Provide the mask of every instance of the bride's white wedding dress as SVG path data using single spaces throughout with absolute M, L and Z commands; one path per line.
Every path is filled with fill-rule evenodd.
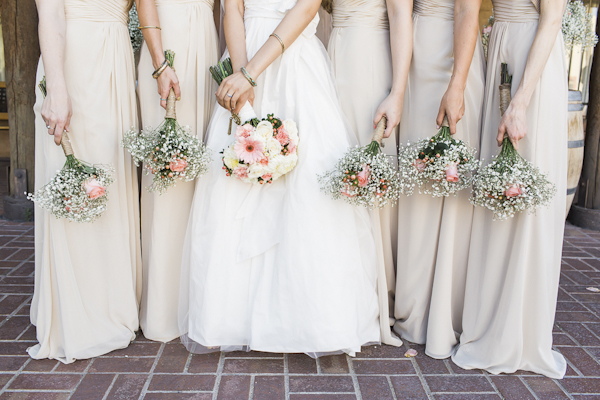
M 184 248 L 179 320 L 183 343 L 192 352 L 223 350 L 254 350 L 272 352 L 303 352 L 313 356 L 342 351 L 352 354 L 360 350 L 361 345 L 380 341 L 378 301 L 376 287 L 376 250 L 367 210 L 353 207 L 342 201 L 335 201 L 320 192 L 317 176 L 332 167 L 348 148 L 358 143 L 340 109 L 326 51 L 314 32 L 318 22 L 317 16 L 303 33 L 256 81 L 254 109 L 261 118 L 270 112 L 284 119 L 294 119 L 299 129 L 298 164 L 294 170 L 268 186 L 249 185 L 224 174 L 220 152 L 234 140 L 227 134 L 230 112 L 216 106 L 207 134 L 207 144 L 215 154 L 210 173 L 198 180 Z M 245 26 L 248 57 L 253 57 L 285 15 L 295 4 L 295 0 L 246 0 L 245 5 Z

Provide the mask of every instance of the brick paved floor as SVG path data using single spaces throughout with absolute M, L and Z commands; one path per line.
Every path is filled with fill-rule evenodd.
M 557 381 L 525 372 L 512 375 L 493 376 L 479 371 L 463 371 L 450 361 L 433 360 L 424 355 L 422 346 L 407 343 L 400 349 L 387 346 L 370 346 L 355 358 L 343 356 L 324 357 L 316 361 L 306 356 L 256 353 L 242 353 L 191 355 L 177 342 L 163 344 L 150 341 L 140 335 L 129 347 L 92 360 L 85 360 L 66 365 L 50 360 L 34 361 L 26 356 L 25 349 L 35 343 L 35 328 L 30 325 L 28 316 L 33 287 L 33 225 L 29 223 L 16 223 L 0 220 L 0 400 L 9 399 L 145 399 L 149 400 L 194 399 L 290 399 L 294 400 L 409 399 L 600 399 L 600 293 L 589 292 L 588 287 L 600 287 L 600 233 L 586 231 L 570 226 L 566 228 L 562 278 L 554 334 L 555 348 L 567 357 L 569 366 L 566 379 Z M 420 351 L 417 357 L 410 359 L 403 356 L 408 347 Z

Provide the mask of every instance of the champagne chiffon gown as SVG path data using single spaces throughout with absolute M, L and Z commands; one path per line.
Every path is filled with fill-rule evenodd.
M 65 0 L 66 23 L 64 73 L 73 108 L 70 131 L 71 142 L 77 158 L 93 163 L 110 164 L 116 169 L 115 181 L 108 189 L 108 210 L 94 223 L 78 223 L 56 218 L 40 208 L 36 208 L 35 231 L 35 290 L 31 308 L 31 320 L 37 329 L 38 344 L 28 350 L 31 357 L 56 359 L 66 363 L 97 356 L 128 346 L 138 328 L 139 273 L 141 269 L 139 233 L 138 195 L 136 170 L 129 155 L 120 145 L 123 133 L 137 124 L 133 56 L 127 24 L 127 0 Z M 36 123 L 36 189 L 46 184 L 65 163 L 64 153 L 48 134 L 40 113 L 43 99 L 38 88 L 35 107 Z M 37 76 L 37 82 L 44 76 L 44 62 L 40 61 Z
M 457 352 L 452 358 L 457 365 L 467 369 L 484 369 L 495 374 L 526 370 L 558 379 L 565 375 L 566 363 L 562 355 L 552 350 L 552 334 L 557 298 L 562 248 L 567 170 L 567 76 L 562 35 L 558 34 L 549 58 L 527 108 L 527 136 L 519 142 L 519 153 L 542 171 L 557 186 L 557 193 L 550 206 L 537 211 L 536 215 L 522 213 L 506 221 L 493 221 L 491 212 L 478 207 L 475 212 L 468 265 L 467 288 L 465 299 L 463 330 Z M 499 151 L 496 142 L 497 128 L 500 122 L 499 100 L 500 64 L 506 62 L 513 77 L 512 92 L 514 96 L 522 77 L 529 51 L 537 30 L 539 14 L 530 0 L 493 0 L 495 21 L 492 29 L 488 54 L 488 68 L 482 137 L 482 156 L 488 160 Z
M 148 192 L 145 188 L 151 186 L 153 175 L 144 175 L 142 179 L 141 211 L 142 227 L 143 288 L 140 309 L 140 324 L 145 336 L 149 339 L 166 342 L 177 338 L 179 334 L 177 315 L 179 295 L 181 255 L 196 181 L 178 183 L 162 195 Z M 214 105 L 214 95 L 216 85 L 209 72 L 209 67 L 218 62 L 218 39 L 213 18 L 213 0 L 156 0 L 161 27 L 163 48 L 176 52 L 174 65 L 182 92 L 180 101 L 176 104 L 178 121 L 183 126 L 188 125 L 201 140 L 204 136 Z M 156 80 L 152 78 L 153 66 L 148 47 L 144 43 L 139 64 L 138 92 L 143 126 L 156 128 L 164 119 L 165 110 L 160 106 Z
M 403 338 L 411 342 L 426 344 L 426 354 L 435 358 L 449 357 L 457 343 L 462 330 L 461 326 L 467 262 L 473 207 L 469 202 L 470 190 L 463 190 L 456 195 L 445 198 L 437 198 L 416 193 L 409 197 L 401 196 L 398 206 L 399 214 L 398 255 L 394 330 Z M 399 135 L 401 143 L 413 142 L 437 133 L 436 120 L 442 98 L 448 87 L 453 69 L 454 0 L 415 0 L 413 14 L 413 57 L 410 68 Z M 478 149 L 481 123 L 485 76 L 485 63 L 481 41 L 477 40 L 464 94 L 465 114 L 457 125 L 456 137 Z
M 296 122 L 299 130 L 298 163 L 294 170 L 267 186 L 251 185 L 224 174 L 219 152 L 232 142 L 233 136 L 227 135 L 230 113 L 219 106 L 215 110 L 207 134 L 207 144 L 215 153 L 212 169 L 198 181 L 184 248 L 180 310 L 180 325 L 183 342 L 191 352 L 240 349 L 273 352 L 307 353 L 312 356 L 341 351 L 353 354 L 364 344 L 380 342 L 379 311 L 376 287 L 376 252 L 368 211 L 334 200 L 320 192 L 317 175 L 331 168 L 350 146 L 357 143 L 339 105 L 327 53 L 315 33 L 319 18 L 315 18 L 293 44 L 258 77 L 254 105 L 256 113 L 265 118 L 268 112 Z M 244 17 L 248 58 L 254 56 L 295 3 L 295 0 L 246 0 Z
M 390 44 L 390 33 L 385 0 L 366 2 L 359 0 L 336 0 L 333 5 L 332 21 L 333 25 L 328 47 L 328 52 L 331 59 L 342 109 L 358 138 L 359 144 L 363 146 L 371 142 L 373 131 L 373 119 L 379 105 L 389 95 L 392 85 L 392 60 Z M 371 211 L 377 242 L 383 257 L 378 259 L 378 289 L 380 301 L 380 313 L 382 325 L 382 342 L 391 345 L 402 345 L 401 341 L 391 333 L 390 325 L 393 325 L 393 304 L 395 288 L 395 265 L 396 257 L 398 208 L 389 206 L 381 210 Z M 393 133 L 390 138 L 384 140 L 384 152 L 392 157 L 397 154 L 397 137 Z

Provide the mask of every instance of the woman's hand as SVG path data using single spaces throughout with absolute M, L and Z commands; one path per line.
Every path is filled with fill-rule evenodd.
M 241 71 L 238 71 L 223 80 L 216 93 L 218 103 L 227 110 L 237 113 L 243 106 L 246 100 L 250 98 L 249 92 L 252 91 L 252 101 L 253 99 L 253 95 L 252 86 Z
M 59 88 L 48 89 L 47 95 L 42 105 L 41 115 L 48 129 L 48 134 L 53 135 L 56 145 L 60 145 L 63 131 L 69 132 L 72 113 L 72 107 L 70 98 L 66 89 L 66 87 L 57 87 Z
M 166 100 L 172 87 L 174 89 L 177 100 L 180 100 L 181 96 L 181 92 L 179 82 L 176 74 L 174 70 L 169 67 L 167 67 L 157 79 L 158 91 L 161 100 L 160 101 L 161 106 L 166 109 Z
M 376 112 L 373 122 L 374 129 L 384 115 L 387 119 L 387 123 L 383 138 L 389 138 L 395 127 L 400 123 L 403 105 L 403 97 L 395 94 L 390 93 L 386 99 L 381 103 Z
M 452 85 L 450 85 L 442 98 L 436 122 L 438 129 L 442 124 L 445 115 L 448 119 L 449 127 L 452 135 L 456 133 L 456 125 L 461 120 L 465 113 L 464 94 L 464 90 Z
M 504 114 L 499 125 L 497 138 L 498 146 L 501 146 L 506 133 L 513 146 L 518 150 L 518 142 L 525 137 L 527 133 L 526 106 L 522 106 L 518 101 L 516 102 L 511 101 L 510 105 Z

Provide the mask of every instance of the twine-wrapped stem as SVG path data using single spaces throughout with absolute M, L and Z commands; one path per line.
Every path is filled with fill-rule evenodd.
M 62 135 L 61 142 L 61 146 L 66 157 L 74 155 L 74 153 L 70 139 L 67 132 L 65 130 Z
M 168 119 L 172 119 L 176 120 L 176 96 L 173 88 L 171 88 L 167 99 L 166 110 L 166 114 L 165 118 Z
M 511 101 L 511 84 L 509 83 L 504 83 L 499 86 L 500 104 L 501 115 L 504 115 Z
M 387 119 L 384 115 L 378 123 L 375 129 L 373 134 L 372 141 L 374 141 L 381 145 L 381 144 L 383 137 L 387 124 Z

